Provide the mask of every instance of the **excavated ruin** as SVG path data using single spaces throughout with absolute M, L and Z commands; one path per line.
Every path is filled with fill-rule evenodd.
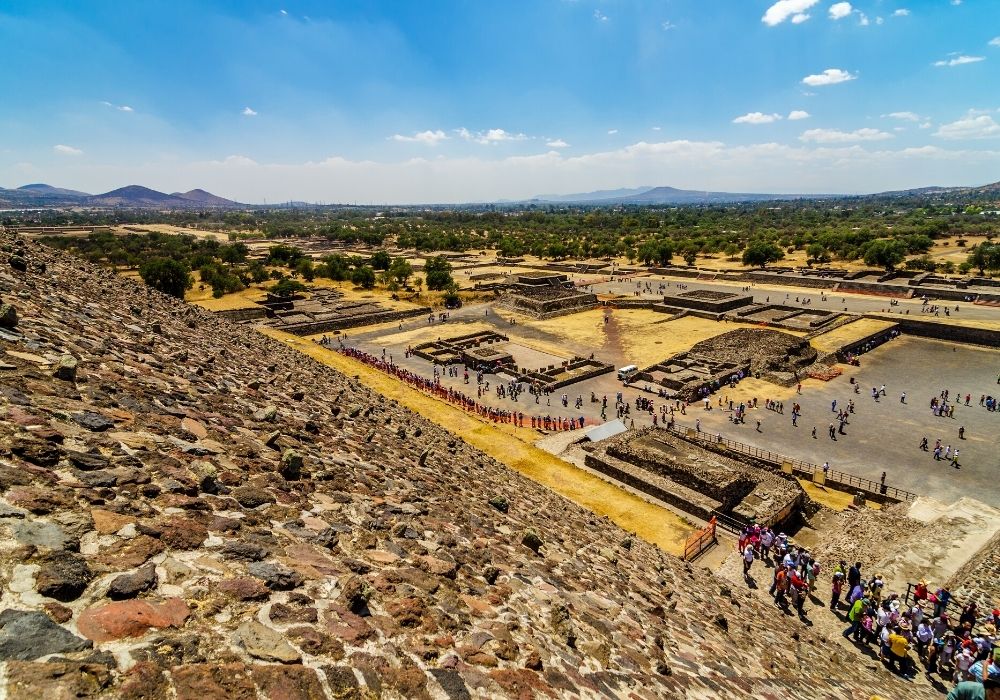
M 684 697 L 933 698 L 882 669 L 877 661 L 839 649 L 722 582 L 706 569 L 674 559 L 469 447 L 462 440 L 326 367 L 253 331 L 71 258 L 5 234 L 0 237 L 0 572 L 0 694 L 10 698 L 269 698 Z

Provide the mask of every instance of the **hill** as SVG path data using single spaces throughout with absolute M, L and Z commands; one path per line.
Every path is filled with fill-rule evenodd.
M 50 185 L 41 183 L 35 183 L 22 186 L 16 189 L 20 191 L 41 195 L 49 195 L 67 197 L 86 197 L 91 196 L 87 193 L 69 189 L 54 187 Z
M 0 550 L 0 576 L 8 583 L 0 616 L 1 694 L 10 697 L 344 698 L 595 697 L 775 697 L 916 699 L 935 696 L 878 669 L 878 664 L 813 635 L 808 627 L 720 581 L 709 570 L 680 562 L 474 450 L 458 438 L 348 378 L 268 338 L 66 255 L 3 233 L 0 237 L 0 289 L 11 304 L 0 312 L 4 358 L 0 430 L 0 526 L 9 545 Z
M 102 194 L 92 196 L 85 199 L 88 206 L 111 207 L 158 208 L 168 209 L 202 207 L 224 207 L 237 206 L 235 202 L 218 197 L 200 189 L 192 190 L 186 193 L 168 194 L 137 185 L 131 185 Z
M 629 205 L 702 204 L 770 201 L 797 199 L 826 199 L 837 195 L 767 194 L 716 192 L 708 191 L 683 190 L 672 187 L 662 186 L 650 188 L 606 190 L 570 195 L 543 195 L 531 200 L 543 202 L 608 205 L 613 204 Z

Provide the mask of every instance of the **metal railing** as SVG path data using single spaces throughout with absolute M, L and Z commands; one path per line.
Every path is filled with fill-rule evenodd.
M 811 476 L 824 470 L 820 466 L 761 448 L 723 437 L 719 434 L 713 434 L 675 423 L 670 430 L 683 438 L 696 440 L 705 443 L 721 445 L 728 449 L 780 467 L 789 463 L 794 470 Z M 898 501 L 912 501 L 917 498 L 917 494 L 870 479 L 847 473 L 828 469 L 825 473 L 825 481 L 835 482 L 846 487 L 856 488 L 886 497 Z

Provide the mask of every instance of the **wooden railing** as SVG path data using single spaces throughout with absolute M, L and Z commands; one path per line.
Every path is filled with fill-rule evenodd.
M 757 447 L 689 427 L 675 424 L 670 430 L 687 439 L 692 439 L 705 443 L 721 445 L 728 449 L 772 464 L 780 468 L 785 464 L 791 464 L 793 471 L 801 472 L 810 477 L 824 470 L 820 466 Z M 836 482 L 842 486 L 859 489 L 897 501 L 912 501 L 917 498 L 917 494 L 870 479 L 847 473 L 828 469 L 825 474 L 826 482 Z
M 693 533 L 688 538 L 685 547 L 683 558 L 686 561 L 690 561 L 698 556 L 709 547 L 717 542 L 716 533 L 716 527 L 717 521 L 716 517 L 712 517 L 705 527 Z

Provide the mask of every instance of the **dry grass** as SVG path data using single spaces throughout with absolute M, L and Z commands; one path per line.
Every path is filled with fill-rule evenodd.
M 362 363 L 297 337 L 271 329 L 262 329 L 262 332 L 319 361 L 359 380 L 377 392 L 392 399 L 448 430 L 505 465 L 597 514 L 607 516 L 618 525 L 674 555 L 681 555 L 687 537 L 693 529 L 688 522 L 671 512 L 650 503 L 536 447 L 526 440 L 538 435 L 534 431 L 514 428 L 508 425 L 488 423 L 452 405 L 428 396 Z

